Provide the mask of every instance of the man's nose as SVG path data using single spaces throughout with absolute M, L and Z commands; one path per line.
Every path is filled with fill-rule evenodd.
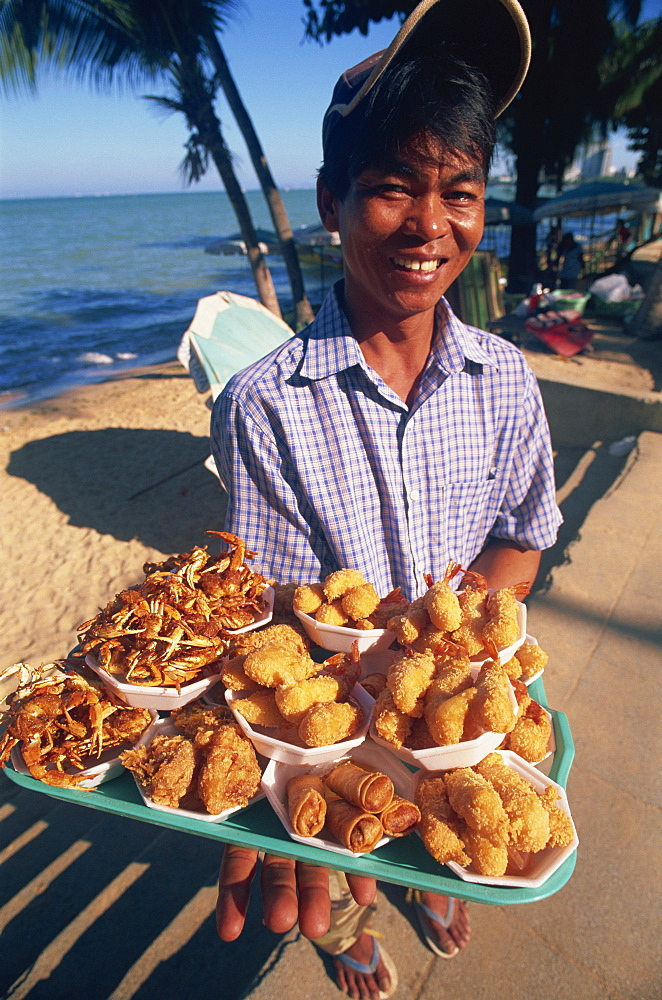
M 427 243 L 439 238 L 447 233 L 449 225 L 448 216 L 443 200 L 437 195 L 429 195 L 417 199 L 410 214 L 406 220 L 403 229 L 409 235 L 414 235 Z

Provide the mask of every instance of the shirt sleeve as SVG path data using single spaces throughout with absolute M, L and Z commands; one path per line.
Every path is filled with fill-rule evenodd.
M 519 439 L 512 462 L 510 480 L 504 496 L 501 508 L 490 535 L 515 542 L 526 548 L 540 551 L 550 547 L 555 543 L 559 527 L 563 520 L 556 498 L 553 456 L 549 428 L 538 383 L 532 371 L 528 369 Z
M 283 442 L 256 423 L 226 387 L 214 404 L 211 421 L 211 447 L 220 477 L 228 493 L 225 530 L 241 537 L 257 555 L 250 565 L 258 572 L 281 583 L 321 580 L 334 566 L 321 531 L 315 531 L 315 520 L 310 511 L 303 509 L 300 499 L 304 492 L 297 489 L 297 475 Z

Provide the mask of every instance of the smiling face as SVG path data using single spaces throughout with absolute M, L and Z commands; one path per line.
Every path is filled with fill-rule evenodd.
M 464 153 L 449 150 L 423 135 L 410 141 L 384 166 L 367 168 L 351 181 L 347 194 L 341 201 L 320 185 L 318 201 L 322 220 L 327 230 L 340 232 L 345 270 L 345 307 L 355 335 L 419 319 L 429 325 L 437 302 L 465 267 L 483 235 L 485 176 L 481 164 Z

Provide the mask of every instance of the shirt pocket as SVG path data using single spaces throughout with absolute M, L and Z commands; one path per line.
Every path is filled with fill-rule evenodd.
M 465 568 L 483 547 L 498 514 L 502 497 L 498 479 L 491 474 L 475 480 L 468 480 L 447 484 L 444 491 L 444 510 L 445 548 L 451 558 L 461 562 Z

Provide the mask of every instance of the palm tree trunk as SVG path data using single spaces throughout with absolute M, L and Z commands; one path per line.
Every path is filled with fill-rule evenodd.
M 300 329 L 314 319 L 314 313 L 306 295 L 301 269 L 290 223 L 282 197 L 274 179 L 255 129 L 232 76 L 221 46 L 215 34 L 211 33 L 206 37 L 206 44 L 221 86 L 246 143 L 254 167 L 266 199 L 277 235 L 292 290 L 296 313 L 296 328 Z
M 260 302 L 281 319 L 281 311 L 271 274 L 261 251 L 248 205 L 235 173 L 230 154 L 223 138 L 219 122 L 210 103 L 189 113 L 191 120 L 197 129 L 203 144 L 211 156 L 220 176 L 235 213 L 246 248 Z

